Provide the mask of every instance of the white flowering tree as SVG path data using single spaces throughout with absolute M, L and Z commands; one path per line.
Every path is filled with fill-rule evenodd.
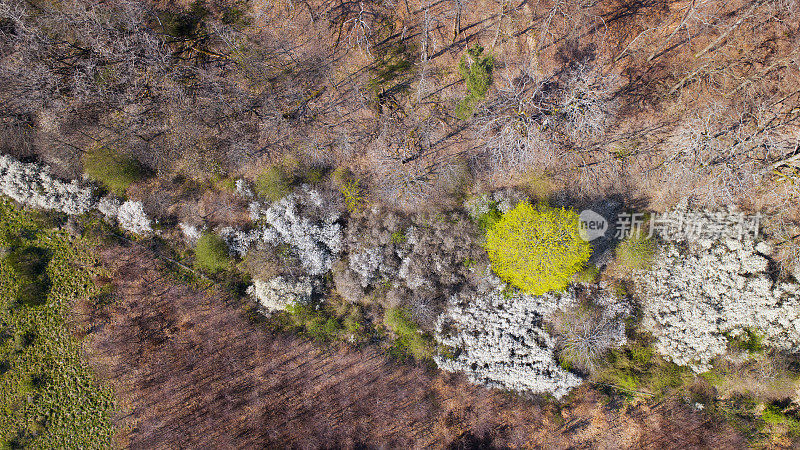
M 794 283 L 774 282 L 768 273 L 768 260 L 762 255 L 769 252 L 769 246 L 749 240 L 724 239 L 716 241 L 701 240 L 681 246 L 669 244 L 656 259 L 650 271 L 638 273 L 635 278 L 636 287 L 642 298 L 643 310 L 643 326 L 654 334 L 656 349 L 677 364 L 690 366 L 697 373 L 710 369 L 712 358 L 727 352 L 728 336 L 735 335 L 751 330 L 764 337 L 764 344 L 783 349 L 796 349 L 800 341 L 800 286 Z
M 300 192 L 291 194 L 275 202 L 267 208 L 256 202 L 250 205 L 251 218 L 266 225 L 260 232 L 262 241 L 273 244 L 286 243 L 293 248 L 307 273 L 315 276 L 324 274 L 330 270 L 341 250 L 342 236 L 341 224 L 337 223 L 339 216 L 334 210 L 325 211 L 323 200 L 317 191 L 307 188 Z M 319 213 L 314 218 L 303 213 L 303 209 L 314 210 Z
M 142 203 L 137 201 L 125 201 L 119 208 L 117 216 L 117 220 L 120 227 L 125 230 L 136 234 L 145 235 L 153 231 L 151 221 L 145 213 Z
M 498 290 L 485 295 L 469 296 L 453 296 L 450 300 L 447 311 L 438 318 L 435 336 L 439 343 L 454 349 L 454 357 L 439 356 L 435 358 L 437 365 L 444 370 L 465 372 L 471 381 L 493 387 L 533 393 L 548 393 L 560 398 L 582 382 L 581 378 L 560 367 L 555 355 L 557 340 L 542 327 L 544 318 L 555 311 L 574 304 L 576 297 L 570 292 L 540 296 L 522 295 L 507 298 Z
M 71 215 L 77 215 L 85 213 L 95 206 L 91 188 L 83 188 L 75 181 L 67 183 L 52 177 L 46 168 L 37 164 L 29 164 L 18 161 L 6 155 L 0 155 L 0 192 L 18 202 L 35 208 L 59 211 Z

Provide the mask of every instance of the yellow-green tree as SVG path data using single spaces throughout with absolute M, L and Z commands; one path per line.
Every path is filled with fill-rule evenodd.
M 521 202 L 513 209 L 504 214 L 498 222 L 487 231 L 485 247 L 496 273 L 504 280 L 526 293 L 540 295 L 550 291 L 564 289 L 569 283 L 574 273 L 581 269 L 590 256 L 591 246 L 579 236 L 579 216 L 572 210 L 543 206 L 534 206 L 528 202 Z

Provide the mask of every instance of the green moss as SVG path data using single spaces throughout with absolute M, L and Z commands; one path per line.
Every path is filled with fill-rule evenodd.
M 385 45 L 377 47 L 375 54 L 375 60 L 369 68 L 372 77 L 369 81 L 368 86 L 372 93 L 375 105 L 379 108 L 384 105 L 393 108 L 397 106 L 402 98 L 407 95 L 413 82 L 415 53 L 415 48 L 404 41 Z

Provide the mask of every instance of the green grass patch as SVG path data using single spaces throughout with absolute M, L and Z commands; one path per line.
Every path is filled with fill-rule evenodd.
M 14 247 L 6 257 L 5 260 L 17 281 L 17 289 L 14 299 L 18 304 L 26 306 L 34 306 L 43 304 L 46 300 L 47 294 L 51 287 L 51 283 L 46 270 L 51 258 L 49 250 L 45 248 L 15 243 Z
M 71 305 L 76 300 L 92 296 L 96 288 L 92 280 L 94 262 L 83 240 L 71 240 L 65 232 L 54 229 L 42 229 L 32 216 L 17 209 L 8 201 L 0 199 L 0 247 L 12 249 L 0 262 L 0 448 L 109 448 L 114 430 L 110 416 L 113 406 L 113 396 L 110 390 L 99 385 L 90 367 L 81 357 L 81 344 L 73 338 L 67 326 Z M 45 276 L 52 287 L 36 292 L 33 302 L 19 304 L 17 294 L 27 281 Z

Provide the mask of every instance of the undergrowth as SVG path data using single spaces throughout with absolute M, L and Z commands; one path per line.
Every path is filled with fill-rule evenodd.
M 93 261 L 82 239 L 71 240 L 65 232 L 57 229 L 45 229 L 28 214 L 17 209 L 8 201 L 0 200 L 0 246 L 8 252 L 0 261 L 0 372 L 0 447 L 12 448 L 106 448 L 111 446 L 113 395 L 109 389 L 98 384 L 90 367 L 81 357 L 81 344 L 72 337 L 67 325 L 72 302 L 95 294 Z M 20 299 L 18 294 L 23 286 L 30 282 L 43 283 Z

